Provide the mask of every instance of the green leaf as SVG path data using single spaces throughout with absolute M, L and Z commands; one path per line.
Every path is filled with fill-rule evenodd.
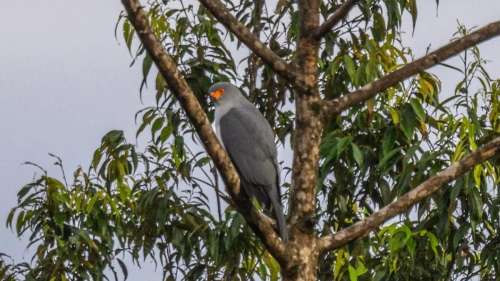
M 101 149 L 99 148 L 97 148 L 94 153 L 93 156 L 91 164 L 94 169 L 98 169 L 97 168 L 102 156 Z
M 128 271 L 126 266 L 124 262 L 119 258 L 117 258 L 117 261 L 121 269 L 124 276 L 124 280 L 126 280 L 128 277 Z
M 416 248 L 417 244 L 415 240 L 413 238 L 409 238 L 406 243 L 406 246 L 412 258 L 415 258 Z
M 159 138 L 160 142 L 165 142 L 172 134 L 173 130 L 173 126 L 169 123 L 168 125 L 163 128 L 160 134 Z
M 347 149 L 350 144 L 352 140 L 352 136 L 348 136 L 340 138 L 331 136 L 328 136 L 321 145 L 320 150 L 321 155 L 326 155 L 325 160 L 327 163 L 333 160 L 335 160 Z
M 416 23 L 418 11 L 417 8 L 416 0 L 407 0 L 408 2 L 408 8 L 407 8 L 410 13 L 412 17 L 413 32 L 415 29 Z
M 471 188 L 470 196 L 472 197 L 471 203 L 472 205 L 473 215 L 474 213 L 475 218 L 480 219 L 482 218 L 482 215 L 484 206 L 481 197 L 477 188 Z
M 417 117 L 420 122 L 425 122 L 426 118 L 426 115 L 424 110 L 420 102 L 416 99 L 412 99 L 410 102 L 412 108 Z
M 271 281 L 278 281 L 280 269 L 280 267 L 278 263 L 272 256 L 268 254 L 264 254 L 264 260 L 269 269 L 270 273 L 270 277 Z
M 375 278 L 374 276 L 373 281 L 379 281 L 384 280 L 383 278 L 385 277 L 386 273 L 383 271 L 376 271 Z
M 356 265 L 356 272 L 358 276 L 360 276 L 366 273 L 367 271 L 368 273 L 368 270 L 364 264 L 360 259 L 358 259 Z
M 123 34 L 124 40 L 126 43 L 127 48 L 129 51 L 130 54 L 131 52 L 131 47 L 134 35 L 134 30 L 130 23 L 128 19 L 125 19 L 124 23 L 123 24 Z
M 481 185 L 481 177 L 483 170 L 482 166 L 481 165 L 477 165 L 474 168 L 473 173 L 474 181 L 477 188 L 478 186 L 478 189 Z
M 63 183 L 56 179 L 51 177 L 46 177 L 46 181 L 49 188 L 49 189 L 52 188 L 55 190 L 60 189 L 65 189 L 65 187 Z
M 437 256 L 438 258 L 438 250 L 437 252 L 438 245 L 439 243 L 437 238 L 434 234 L 430 232 L 426 232 L 427 237 L 431 246 L 431 248 L 436 258 Z
M 349 277 L 350 281 L 357 281 L 358 279 L 358 275 L 356 269 L 351 265 L 349 265 L 348 268 Z
M 149 110 L 145 113 L 144 114 L 142 118 L 142 122 L 138 129 L 136 133 L 136 137 L 138 137 L 141 133 L 152 121 L 156 116 L 154 109 L 150 109 L 152 110 Z
M 400 152 L 401 148 L 399 147 L 397 147 L 386 154 L 379 163 L 378 166 L 378 168 L 384 170 L 389 161 L 390 160 L 396 155 Z
M 131 190 L 130 189 L 124 182 L 120 181 L 118 184 L 118 189 L 120 198 L 122 201 L 126 201 L 129 198 Z
M 373 24 L 372 33 L 374 37 L 375 40 L 379 42 L 384 40 L 386 33 L 385 19 L 384 18 L 379 12 L 374 12 L 373 15 Z
M 391 119 L 392 119 L 394 125 L 396 125 L 396 126 L 400 124 L 400 116 L 398 110 L 394 108 L 390 108 Z
M 147 86 L 147 81 L 148 75 L 150 71 L 153 64 L 153 61 L 151 57 L 147 54 L 146 54 L 143 60 L 142 69 L 143 78 L 140 89 L 140 92 L 142 92 L 143 87 L 146 86 Z
M 385 132 L 383 137 L 382 146 L 382 155 L 385 157 L 388 153 L 392 151 L 396 143 L 395 144 L 396 138 L 396 132 L 394 127 L 389 127 Z
M 403 132 L 408 141 L 411 141 L 417 124 L 415 116 L 415 114 L 411 108 L 411 107 L 407 105 L 403 107 L 401 121 L 400 125 Z
M 153 139 L 156 133 L 163 125 L 165 121 L 165 118 L 163 117 L 159 117 L 154 121 L 152 126 L 151 129 L 151 133 L 153 137 Z
M 356 266 L 356 268 L 351 265 L 348 266 L 348 269 L 349 277 L 351 281 L 355 281 L 359 279 L 357 278 L 369 271 L 368 270 L 365 266 L 363 262 L 362 263 L 360 259 L 357 259 Z
M 124 135 L 123 131 L 119 130 L 110 130 L 104 137 L 103 135 L 102 142 L 103 144 L 108 145 L 112 147 L 116 147 L 117 146 L 121 143 L 125 141 Z
M 208 234 L 208 242 L 207 240 L 209 254 L 212 258 L 216 260 L 218 259 L 219 251 L 219 240 L 215 231 L 210 231 Z
M 356 74 L 356 70 L 354 62 L 350 56 L 348 55 L 344 55 L 343 60 L 344 60 L 344 64 L 348 73 L 349 76 L 352 83 L 352 84 L 356 85 L 357 78 Z
M 353 155 L 353 157 L 359 166 L 361 167 L 363 166 L 364 158 L 363 153 L 359 147 L 354 143 L 351 143 Z
M 18 214 L 16 222 L 16 231 L 19 236 L 22 232 L 22 229 L 24 225 L 24 223 L 25 211 L 20 211 Z
M 28 184 L 24 186 L 19 190 L 19 192 L 17 194 L 18 200 L 21 200 L 34 186 L 32 184 Z
M 98 199 L 98 195 L 96 193 L 95 195 L 91 197 L 91 198 L 88 202 L 85 209 L 86 212 L 89 213 L 91 212 L 95 204 Z
M 12 228 L 12 224 L 16 209 L 14 208 L 10 210 L 7 217 L 6 222 L 6 227 L 11 228 Z

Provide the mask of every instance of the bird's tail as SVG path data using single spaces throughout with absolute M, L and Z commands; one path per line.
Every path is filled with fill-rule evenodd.
M 282 207 L 280 202 L 277 201 L 277 198 L 273 198 L 271 195 L 271 198 L 274 214 L 276 220 L 279 233 L 283 241 L 284 242 L 288 242 L 288 232 L 286 224 L 286 220 L 283 211 Z

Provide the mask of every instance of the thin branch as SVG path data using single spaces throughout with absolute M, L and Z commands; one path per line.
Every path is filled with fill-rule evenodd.
M 228 29 L 242 42 L 257 55 L 278 74 L 302 90 L 308 91 L 308 88 L 304 82 L 304 79 L 300 73 L 301 73 L 295 65 L 289 64 L 275 53 L 268 47 L 253 33 L 249 29 L 230 13 L 230 11 L 218 0 L 199 0 L 213 15 L 214 17 Z
M 254 101 L 258 93 L 257 88 L 257 83 L 258 63 L 259 57 L 252 51 L 250 55 L 249 54 L 247 65 L 248 63 L 248 84 L 249 92 L 248 94 L 250 101 Z M 254 9 L 252 13 L 252 20 L 251 20 L 253 27 L 253 34 L 259 39 L 263 25 L 261 25 L 261 16 L 264 2 L 261 0 L 254 0 Z
M 333 14 L 321 25 L 314 31 L 313 36 L 316 40 L 319 40 L 342 20 L 345 19 L 350 10 L 354 7 L 358 0 L 346 0 L 341 6 L 337 8 Z
M 464 174 L 470 170 L 476 165 L 481 163 L 499 154 L 500 154 L 500 137 L 497 137 L 480 148 L 464 157 L 462 160 L 441 171 L 402 196 L 396 201 L 384 207 L 367 218 L 352 225 L 334 234 L 321 238 L 319 245 L 320 251 L 326 251 L 338 248 L 353 240 L 362 236 L 373 230 L 391 218 L 402 213 L 415 204 L 431 195 L 438 190 L 445 184 L 451 182 Z
M 240 184 L 239 177 L 230 159 L 222 147 L 214 133 L 206 114 L 184 78 L 177 68 L 173 59 L 167 54 L 160 41 L 156 38 L 149 25 L 145 11 L 138 0 L 121 0 L 128 14 L 128 18 L 134 27 L 142 43 L 155 63 L 159 71 L 182 106 L 203 143 L 207 152 L 214 162 L 226 184 L 227 191 L 236 204 L 235 205 L 255 232 L 265 245 L 266 247 L 280 263 L 285 264 L 286 260 L 284 253 L 285 247 L 272 225 L 272 220 L 266 217 L 254 208 L 248 200 L 242 200 L 243 196 L 240 196 Z
M 211 170 L 212 174 L 213 174 L 215 183 L 214 185 L 216 193 L 216 197 L 217 209 L 219 221 L 222 221 L 222 217 L 221 202 L 220 198 L 224 196 L 220 193 L 218 175 L 217 170 L 214 166 Z M 226 203 L 230 204 L 231 203 L 226 201 Z
M 324 117 L 335 115 L 357 104 L 367 100 L 375 96 L 386 89 L 397 84 L 414 75 L 443 61 L 460 53 L 468 48 L 478 44 L 494 37 L 500 35 L 500 20 L 489 24 L 477 30 L 434 51 L 412 62 L 405 65 L 399 69 L 375 81 L 365 85 L 361 88 L 343 96 L 332 100 L 323 102 L 322 108 Z

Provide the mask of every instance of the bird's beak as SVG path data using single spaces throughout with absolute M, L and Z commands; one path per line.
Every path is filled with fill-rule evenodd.
M 224 89 L 220 88 L 221 89 L 218 89 L 210 93 L 211 98 L 215 101 L 217 102 L 223 95 L 224 93 Z

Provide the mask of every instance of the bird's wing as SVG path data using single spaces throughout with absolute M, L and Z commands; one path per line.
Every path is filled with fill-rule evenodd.
M 284 216 L 280 197 L 278 169 L 276 148 L 274 142 L 274 135 L 269 124 L 257 109 L 253 107 L 236 107 L 228 111 L 219 121 L 219 128 L 220 136 L 225 148 L 239 173 L 243 190 L 251 197 L 254 196 L 258 199 L 265 209 L 272 210 L 277 221 L 278 228 L 280 235 L 284 241 L 288 241 L 288 235 L 286 227 L 286 220 Z
M 258 112 L 253 111 L 251 108 L 239 107 L 235 107 L 221 117 L 219 127 L 221 139 L 229 155 L 240 174 L 240 177 L 245 181 L 252 184 L 269 187 L 273 187 L 277 185 L 277 170 L 275 165 L 276 153 L 276 149 L 274 145 L 274 139 L 272 131 L 269 125 L 263 116 Z

